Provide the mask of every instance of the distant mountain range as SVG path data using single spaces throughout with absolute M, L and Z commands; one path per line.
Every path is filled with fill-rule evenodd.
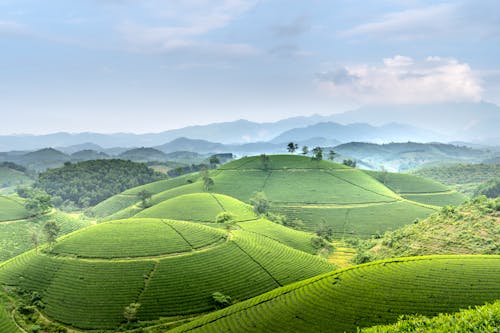
M 500 107 L 487 103 L 447 103 L 449 104 L 381 106 L 369 106 L 339 114 L 327 116 L 316 115 L 304 117 L 295 117 L 268 123 L 259 123 L 242 120 L 198 126 L 193 126 L 156 133 L 142 134 L 120 133 L 113 134 L 85 133 L 72 134 L 63 132 L 44 135 L 8 135 L 0 136 L 0 151 L 25 150 L 34 150 L 46 147 L 57 147 L 69 154 L 83 150 L 99 150 L 100 146 L 109 149 L 115 147 L 122 147 L 112 153 L 117 154 L 134 147 L 156 147 L 163 152 L 182 150 L 183 141 L 174 142 L 181 137 L 228 145 L 240 146 L 245 143 L 266 142 L 272 144 L 279 144 L 289 141 L 300 141 L 307 145 L 311 145 L 328 140 L 332 143 L 355 141 L 385 142 L 398 141 L 439 141 L 443 142 L 460 141 L 491 145 L 500 145 L 500 135 L 497 127 L 500 122 Z M 180 146 L 174 148 L 172 141 Z

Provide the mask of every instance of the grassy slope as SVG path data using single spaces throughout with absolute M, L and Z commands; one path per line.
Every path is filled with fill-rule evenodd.
M 6 307 L 8 303 L 8 302 L 5 298 L 0 295 L 0 332 L 5 333 L 17 333 L 21 332 L 17 327 L 13 320 L 12 321 L 11 315 L 7 309 Z
M 156 220 L 133 219 L 128 221 L 107 222 L 63 237 L 55 247 L 55 252 L 65 254 L 57 256 L 32 251 L 12 259 L 0 266 L 0 283 L 39 292 L 45 305 L 43 312 L 50 317 L 65 324 L 88 329 L 115 329 L 122 321 L 122 314 L 124 306 L 137 301 L 141 303 L 139 319 L 148 320 L 213 310 L 211 294 L 217 291 L 230 295 L 235 301 L 247 299 L 280 286 L 332 270 L 334 266 L 322 259 L 291 248 L 266 237 L 242 230 L 232 232 L 232 240 L 220 243 L 221 236 L 225 237 L 227 232 L 199 224 L 164 220 L 168 225 L 162 225 Z
M 256 217 L 251 207 L 238 200 L 225 195 L 206 193 L 196 193 L 192 194 L 182 195 L 162 202 L 147 209 L 136 215 L 138 217 L 142 217 L 165 218 L 199 222 L 214 222 L 217 215 L 222 212 L 226 212 L 231 213 L 236 221 L 241 221 L 255 219 Z
M 455 164 L 455 165 L 425 168 L 414 171 L 413 173 L 419 176 L 437 181 L 452 187 L 459 191 L 471 196 L 478 185 L 483 182 L 496 177 L 500 174 L 500 164 Z
M 195 320 L 172 331 L 177 332 L 317 332 L 325 331 L 334 332 L 355 331 L 357 327 L 364 327 L 393 322 L 402 314 L 416 313 L 433 316 L 441 312 L 452 312 L 464 307 L 483 304 L 500 298 L 500 256 L 451 256 L 445 257 L 435 256 L 431 257 L 410 258 L 362 265 L 330 273 L 293 284 L 276 290 Z
M 39 243 L 42 244 L 45 240 L 43 229 L 44 224 L 49 220 L 54 220 L 61 228 L 60 235 L 64 235 L 84 227 L 91 225 L 92 221 L 86 220 L 76 216 L 57 211 L 47 215 L 31 219 L 21 220 L 14 222 L 6 222 L 0 223 L 0 262 L 6 260 L 22 253 L 32 248 L 31 240 L 31 233 L 34 232 L 39 235 Z
M 379 259 L 404 256 L 412 256 L 434 254 L 500 254 L 500 199 L 493 199 L 477 198 L 463 204 L 452 211 L 445 209 L 416 224 L 411 224 L 393 232 L 386 233 L 380 240 L 371 241 L 373 246 L 368 252 L 373 259 Z
M 20 200 L 17 200 L 11 196 L 0 196 L 0 221 L 6 221 L 23 219 L 29 216 L 29 214 Z
M 456 313 L 448 314 L 440 314 L 436 317 L 430 318 L 422 316 L 407 316 L 400 320 L 396 323 L 391 325 L 377 326 L 364 329 L 360 332 L 367 333 L 404 333 L 417 332 L 437 333 L 460 332 L 470 332 L 497 333 L 500 326 L 500 300 L 493 303 L 481 306 L 477 306 L 472 309 L 462 310 Z
M 13 193 L 16 186 L 23 185 L 29 185 L 33 183 L 33 180 L 24 173 L 20 171 L 8 168 L 9 167 L 0 167 L 0 193 Z

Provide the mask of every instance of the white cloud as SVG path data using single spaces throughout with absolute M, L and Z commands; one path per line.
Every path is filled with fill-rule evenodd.
M 471 69 L 469 65 L 450 58 L 430 57 L 421 62 L 416 62 L 411 58 L 400 56 L 384 59 L 380 66 L 357 65 L 349 66 L 333 71 L 318 73 L 316 81 L 320 90 L 324 91 L 337 98 L 364 103 L 401 104 L 412 103 L 419 104 L 455 101 L 478 101 L 482 99 L 482 88 L 477 74 Z
M 258 0 L 217 0 L 213 1 L 203 0 L 182 0 L 170 2 L 154 1 L 148 3 L 149 14 L 157 21 L 163 22 L 155 25 L 144 23 L 127 22 L 118 26 L 117 30 L 134 49 L 149 52 L 169 52 L 184 49 L 200 51 L 207 53 L 226 53 L 230 55 L 253 55 L 258 51 L 251 46 L 244 43 L 215 43 L 204 40 L 207 34 L 215 30 L 225 27 L 233 20 L 256 4 Z
M 363 23 L 338 33 L 343 37 L 370 37 L 389 38 L 399 40 L 410 40 L 418 38 L 427 38 L 449 36 L 453 37 L 466 35 L 483 38 L 496 37 L 500 36 L 500 19 L 497 13 L 500 9 L 498 0 L 483 0 L 479 2 L 471 0 L 463 0 L 414 8 L 385 14 L 369 22 Z

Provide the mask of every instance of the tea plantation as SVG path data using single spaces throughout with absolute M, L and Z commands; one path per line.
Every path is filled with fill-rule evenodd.
M 434 316 L 442 312 L 453 312 L 459 309 L 494 301 L 500 297 L 500 256 L 431 256 L 424 257 L 390 260 L 367 264 L 329 273 L 274 290 L 246 301 L 200 318 L 171 331 L 174 332 L 350 332 L 355 332 L 358 327 L 366 327 L 394 322 L 403 314 L 420 314 L 428 316 Z

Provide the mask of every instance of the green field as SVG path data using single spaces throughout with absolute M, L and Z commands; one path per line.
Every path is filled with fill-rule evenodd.
M 155 219 L 137 218 L 128 220 L 107 222 L 84 229 L 63 237 L 57 242 L 52 253 L 41 250 L 28 252 L 3 263 L 0 267 L 0 284 L 40 294 L 44 305 L 42 311 L 46 316 L 63 324 L 83 329 L 115 329 L 124 322 L 122 313 L 125 306 L 133 302 L 139 302 L 141 306 L 138 316 L 140 320 L 157 320 L 161 317 L 181 316 L 214 310 L 211 294 L 218 291 L 231 296 L 235 303 L 281 286 L 333 270 L 335 266 L 320 258 L 292 248 L 270 238 L 246 230 L 233 230 L 230 236 L 226 231 L 197 223 Z
M 108 222 L 84 229 L 58 241 L 53 250 L 54 254 L 72 255 L 77 257 L 90 258 L 127 258 L 157 256 L 167 254 L 187 252 L 222 241 L 226 238 L 226 234 L 222 231 L 201 225 L 196 225 L 185 222 L 167 220 L 140 218 Z M 126 242 L 127 246 L 122 245 Z
M 21 200 L 21 199 L 10 196 L 0 196 L 0 221 L 7 221 L 18 220 L 26 218 L 29 216 L 29 212 L 25 208 Z
M 0 262 L 13 257 L 33 248 L 31 241 L 31 233 L 38 233 L 40 245 L 45 241 L 45 237 L 42 230 L 45 223 L 50 220 L 54 220 L 61 228 L 60 235 L 64 235 L 84 227 L 89 226 L 92 222 L 79 217 L 57 211 L 40 217 L 12 222 L 4 222 L 0 223 Z
M 193 194 L 182 195 L 162 202 L 142 211 L 135 216 L 140 217 L 164 218 L 200 222 L 214 222 L 217 215 L 223 212 L 228 212 L 233 216 L 235 221 L 243 221 L 257 218 L 251 206 L 247 205 L 240 201 L 225 195 L 206 193 L 195 193 Z
M 378 180 L 397 193 L 424 193 L 445 192 L 449 190 L 446 186 L 432 180 L 405 173 L 398 173 L 374 171 L 365 171 L 365 172 Z
M 278 289 L 200 318 L 171 331 L 174 332 L 345 332 L 355 332 L 358 327 L 366 327 L 394 322 L 403 314 L 411 314 L 416 313 L 428 316 L 434 316 L 442 312 L 453 312 L 465 307 L 484 304 L 500 298 L 500 256 L 432 256 L 426 257 L 399 259 L 361 265 L 319 276 Z
M 5 333 L 17 333 L 21 332 L 17 327 L 11 317 L 11 314 L 7 311 L 6 306 L 8 304 L 6 300 L 0 295 L 0 332 Z
M 458 332 L 470 332 L 493 333 L 497 333 L 500 326 L 500 300 L 490 304 L 488 304 L 450 314 L 440 314 L 436 317 L 430 318 L 423 316 L 406 316 L 401 320 L 394 324 L 377 326 L 360 330 L 364 333 L 390 333 L 413 332 L 418 328 L 419 332 L 435 333 Z
M 265 219 L 259 219 L 254 221 L 249 221 L 237 224 L 244 230 L 255 233 L 277 241 L 288 246 L 314 255 L 317 251 L 311 244 L 311 239 L 316 236 L 315 234 L 292 229 L 270 221 Z
M 452 191 L 452 192 L 437 193 L 421 194 L 407 194 L 401 195 L 406 199 L 428 205 L 439 206 L 444 206 L 451 205 L 455 206 L 462 203 L 468 199 L 465 195 L 457 192 Z

